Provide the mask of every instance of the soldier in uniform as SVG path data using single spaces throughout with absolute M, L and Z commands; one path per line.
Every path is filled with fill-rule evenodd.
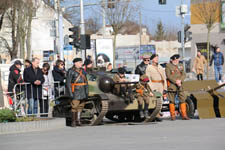
M 150 96 L 154 96 L 153 95 L 152 91 L 149 85 L 148 84 L 149 80 L 148 76 L 144 74 L 140 77 L 140 81 L 136 86 L 136 91 L 137 95 L 136 96 L 138 101 L 138 105 L 139 113 L 141 118 L 147 118 L 149 117 L 148 110 Z M 145 103 L 144 106 L 144 113 L 143 110 L 143 102 Z
M 158 91 L 159 92 L 163 95 L 167 94 L 166 93 L 165 91 L 167 90 L 167 85 L 165 71 L 160 64 L 159 66 L 158 63 L 158 56 L 157 54 L 153 54 L 150 58 L 150 59 L 152 62 L 152 64 L 147 66 L 146 70 L 146 74 L 149 78 L 150 80 L 149 84 L 150 88 L 154 91 Z M 160 115 L 159 113 L 155 119 L 157 121 L 162 121 L 161 117 L 160 119 Z
M 189 119 L 186 112 L 186 106 L 185 99 L 186 101 L 186 96 L 183 89 L 183 85 L 182 85 L 186 76 L 183 65 L 181 64 L 179 64 L 179 57 L 181 57 L 177 54 L 174 55 L 170 57 L 171 62 L 166 65 L 166 74 L 168 82 L 167 84 L 168 86 L 168 97 L 170 101 L 169 108 L 170 108 L 171 120 L 175 120 L 175 99 L 176 93 L 180 102 L 180 106 L 182 118 L 184 120 L 189 120 Z
M 115 84 L 114 86 L 113 93 L 120 96 L 124 97 L 126 105 L 127 104 L 128 104 L 134 100 L 132 99 L 134 99 L 132 94 L 131 87 L 129 85 L 125 84 Z M 121 67 L 122 68 L 118 68 L 118 73 L 114 75 L 113 80 L 116 83 L 126 82 L 125 75 L 126 71 L 125 69 Z
M 80 119 L 80 114 L 85 104 L 85 102 L 84 100 L 88 98 L 88 86 L 87 79 L 85 73 L 85 72 L 82 68 L 82 59 L 80 58 L 76 58 L 73 60 L 74 66 L 68 70 L 67 75 L 66 81 L 67 91 L 69 95 L 72 99 L 71 104 L 72 110 L 71 108 L 72 116 L 72 121 L 71 126 L 73 127 L 77 126 L 81 126 Z

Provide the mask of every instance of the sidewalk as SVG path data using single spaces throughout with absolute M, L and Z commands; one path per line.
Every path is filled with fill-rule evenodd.
M 53 119 L 37 121 L 23 122 L 14 122 L 4 123 L 0 123 L 0 134 L 5 134 L 18 133 L 27 132 L 36 131 L 52 129 L 62 128 L 65 127 L 65 118 L 51 118 Z

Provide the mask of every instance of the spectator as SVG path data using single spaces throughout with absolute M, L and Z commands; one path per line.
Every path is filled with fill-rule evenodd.
M 25 62 L 24 67 L 27 68 L 31 66 L 32 64 L 30 60 L 26 59 Z
M 20 70 L 23 64 L 20 62 L 22 61 L 16 60 L 12 66 L 11 66 L 9 70 L 10 70 L 10 72 L 8 82 L 8 92 L 13 92 L 13 90 L 14 86 L 18 83 L 22 83 L 23 81 L 21 74 L 20 75 L 21 70 Z M 20 88 L 18 85 L 18 89 L 17 87 L 16 92 L 19 92 Z M 10 93 L 10 97 L 11 96 L 14 94 Z
M 109 62 L 106 66 L 106 72 L 111 72 L 112 70 L 112 63 Z
M 138 65 L 135 70 L 135 74 L 139 74 L 141 76 L 145 74 L 146 73 L 146 69 L 150 62 L 150 56 L 148 55 L 144 55 L 143 58 L 143 62 L 142 60 L 141 64 Z
M 193 72 L 196 72 L 197 76 L 197 80 L 203 80 L 204 66 L 207 62 L 204 56 L 200 54 L 202 53 L 199 51 L 197 53 L 196 59 L 195 57 L 193 68 Z
M 57 59 L 56 64 L 53 69 L 52 73 L 54 80 L 55 81 L 60 83 L 55 83 L 55 95 L 56 97 L 61 94 L 64 94 L 61 92 L 64 92 L 64 88 L 65 82 L 64 82 L 66 75 L 65 67 L 63 66 L 65 66 L 63 61 L 62 60 L 58 60 Z
M 93 66 L 93 61 L 92 63 L 91 59 L 86 59 L 84 62 L 83 67 L 86 72 L 90 72 L 91 71 Z
M 37 114 L 38 110 L 38 100 L 40 103 L 40 99 L 42 98 L 42 84 L 43 84 L 45 79 L 44 78 L 42 71 L 39 67 L 40 60 L 39 59 L 39 58 L 34 57 L 32 60 L 32 65 L 24 70 L 24 81 L 30 83 L 29 85 L 28 83 L 26 90 L 28 101 L 28 114 Z
M 54 99 L 53 91 L 54 87 L 54 80 L 52 75 L 52 71 L 50 69 L 50 65 L 48 63 L 44 63 L 42 67 L 42 70 L 44 77 L 45 80 L 43 84 L 43 98 L 40 102 L 40 113 L 48 113 L 49 107 L 49 101 Z
M 221 82 L 222 74 L 222 67 L 224 63 L 224 57 L 222 53 L 220 52 L 220 48 L 218 47 L 217 46 L 216 51 L 212 56 L 211 60 L 210 61 L 210 66 L 211 66 L 213 61 L 214 61 L 214 65 L 215 79 L 217 82 Z

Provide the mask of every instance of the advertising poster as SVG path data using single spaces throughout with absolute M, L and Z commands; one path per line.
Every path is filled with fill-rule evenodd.
M 142 59 L 144 55 L 148 55 L 151 56 L 151 55 L 156 53 L 155 45 L 141 45 L 140 50 L 140 59 Z
M 96 39 L 96 54 L 97 66 L 104 67 L 108 62 L 112 63 L 113 66 L 113 40 L 111 39 Z

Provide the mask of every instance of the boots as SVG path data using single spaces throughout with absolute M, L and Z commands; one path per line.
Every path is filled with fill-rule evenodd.
M 71 123 L 71 127 L 75 127 L 76 125 L 76 117 L 74 116 L 76 116 L 75 112 L 72 112 Z
M 81 126 L 80 117 L 79 115 L 81 114 L 78 112 L 76 112 L 76 119 L 75 123 L 76 121 L 76 126 Z
M 138 106 L 140 118 L 144 118 L 144 113 L 142 109 L 142 105 L 138 104 Z
M 148 110 L 149 104 L 146 104 L 145 102 L 144 110 L 144 114 L 145 118 L 149 118 L 149 114 Z
M 182 120 L 189 120 L 191 119 L 187 116 L 186 109 L 186 103 L 181 103 L 180 106 L 182 118 Z
M 176 119 L 175 112 L 175 105 L 172 103 L 170 103 L 169 106 L 171 118 L 172 122 L 173 121 Z
M 71 127 L 81 126 L 81 124 L 78 116 L 78 112 L 72 112 L 72 116 Z

